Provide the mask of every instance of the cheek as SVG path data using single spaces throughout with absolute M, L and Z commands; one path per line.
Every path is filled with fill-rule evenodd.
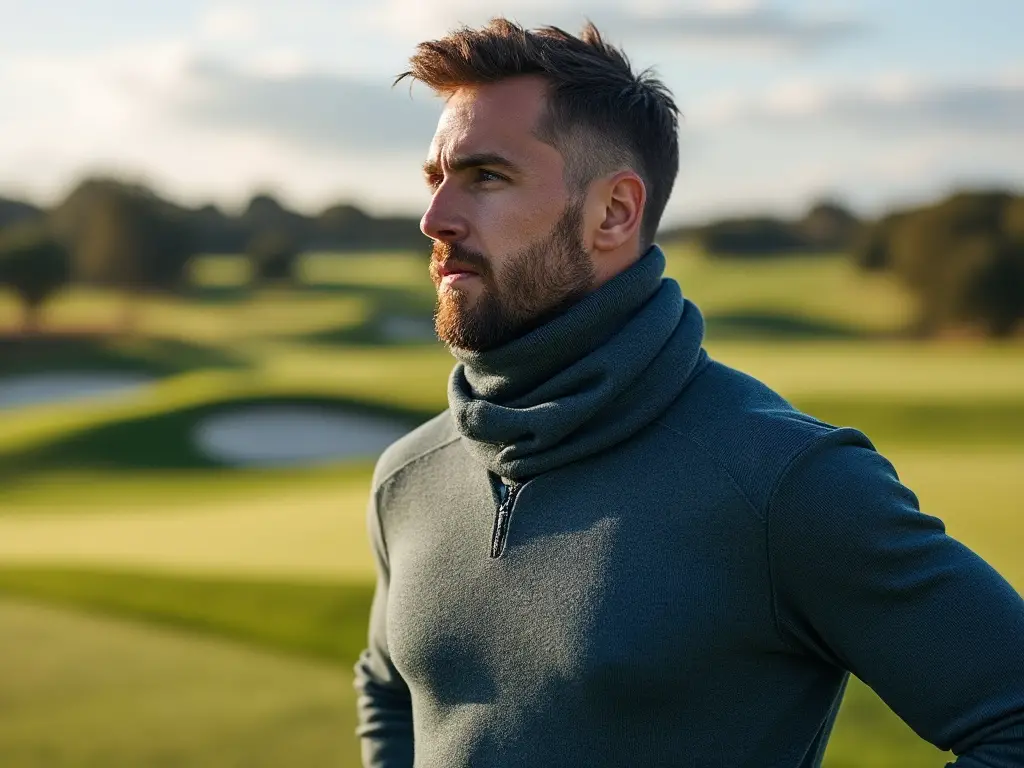
M 514 189 L 494 192 L 484 195 L 477 208 L 477 220 L 476 227 L 482 250 L 491 257 L 497 259 L 517 251 L 535 242 L 550 232 L 563 208 L 564 203 L 545 199 L 542 195 L 523 189 Z

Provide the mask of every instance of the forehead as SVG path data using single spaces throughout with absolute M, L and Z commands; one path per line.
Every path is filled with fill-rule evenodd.
M 533 162 L 551 162 L 550 152 L 559 155 L 554 148 L 540 140 L 534 132 L 543 114 L 546 102 L 546 85 L 542 79 L 534 77 L 516 77 L 489 84 L 458 88 L 448 99 L 439 121 L 429 152 L 430 159 L 448 160 L 456 156 L 480 153 L 498 153 L 515 162 L 526 164 Z

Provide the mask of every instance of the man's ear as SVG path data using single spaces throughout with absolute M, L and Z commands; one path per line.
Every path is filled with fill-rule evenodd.
M 633 170 L 622 170 L 605 179 L 603 200 L 604 206 L 603 219 L 594 234 L 594 248 L 603 251 L 615 251 L 637 236 L 641 226 L 646 199 L 646 190 L 642 180 Z

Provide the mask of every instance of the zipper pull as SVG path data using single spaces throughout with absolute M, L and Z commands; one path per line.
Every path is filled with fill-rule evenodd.
M 501 481 L 504 492 L 504 498 L 497 508 L 492 535 L 490 557 L 494 559 L 499 558 L 504 551 L 512 508 L 516 497 L 522 485 L 514 481 L 507 486 L 502 479 Z

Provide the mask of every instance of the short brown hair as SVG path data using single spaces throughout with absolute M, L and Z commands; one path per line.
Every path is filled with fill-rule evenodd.
M 491 83 L 515 76 L 540 75 L 550 84 L 547 110 L 536 131 L 539 138 L 559 150 L 566 161 L 567 184 L 576 192 L 582 192 L 592 180 L 603 174 L 629 167 L 643 179 L 648 194 L 641 221 L 641 251 L 652 243 L 678 172 L 678 110 L 668 89 L 649 69 L 634 75 L 625 53 L 604 41 L 592 23 L 588 23 L 578 37 L 552 26 L 530 31 L 504 18 L 494 18 L 482 29 L 460 28 L 441 39 L 420 43 L 410 61 L 411 68 L 397 77 L 396 83 L 407 77 L 421 81 L 445 97 L 461 87 Z

